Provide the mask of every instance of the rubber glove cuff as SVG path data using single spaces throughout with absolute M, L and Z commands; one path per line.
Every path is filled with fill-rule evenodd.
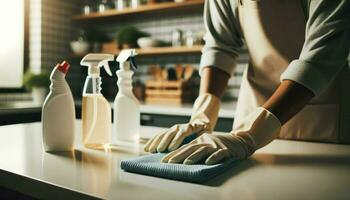
M 246 148 L 246 152 L 244 157 L 248 157 L 254 153 L 258 149 L 265 146 L 275 139 L 279 133 L 281 128 L 281 123 L 279 119 L 272 113 L 266 109 L 262 107 L 258 107 L 256 110 L 243 120 L 241 124 L 238 124 L 234 130 L 232 130 L 230 134 L 236 136 L 239 142 L 243 143 Z
M 200 135 L 205 132 L 206 133 L 210 133 L 214 130 L 217 120 L 220 107 L 220 99 L 217 97 L 213 95 L 208 93 L 205 93 L 198 96 L 193 106 L 193 109 L 191 117 L 189 124 L 193 127 L 193 131 L 196 132 L 197 130 L 201 130 L 196 135 Z

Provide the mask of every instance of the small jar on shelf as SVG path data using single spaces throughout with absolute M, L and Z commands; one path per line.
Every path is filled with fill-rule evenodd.
M 137 8 L 147 3 L 147 0 L 131 0 L 131 7 L 133 8 Z
M 82 13 L 85 15 L 87 15 L 91 13 L 92 11 L 93 13 L 93 7 L 91 2 L 89 1 L 91 0 L 84 0 L 82 8 Z
M 178 47 L 183 45 L 183 34 L 182 30 L 178 29 L 177 29 L 173 31 L 172 34 L 172 46 L 174 47 Z
M 122 10 L 129 7 L 130 5 L 130 0 L 114 0 L 114 4 L 116 9 L 118 10 Z
M 193 47 L 195 43 L 195 38 L 194 34 L 192 30 L 187 30 L 185 34 L 184 41 L 185 41 L 185 45 L 188 47 Z
M 100 0 L 99 4 L 98 5 L 98 12 L 102 13 L 106 11 L 107 10 L 111 9 L 112 7 L 109 0 Z

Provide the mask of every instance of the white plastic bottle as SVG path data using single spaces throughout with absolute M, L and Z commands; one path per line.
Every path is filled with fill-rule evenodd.
M 139 103 L 137 99 L 134 95 L 132 89 L 132 78 L 133 72 L 130 67 L 130 60 L 136 55 L 136 51 L 134 49 L 122 50 L 117 58 L 120 68 L 116 73 L 118 77 L 117 85 L 119 90 L 116 96 L 114 103 L 114 133 L 112 139 L 114 144 L 128 143 L 135 144 L 139 143 L 140 117 L 140 109 Z
M 111 122 L 112 124 L 111 115 L 112 111 L 109 103 L 101 93 L 101 85 L 100 68 L 104 67 L 105 71 L 111 76 L 112 76 L 108 63 L 108 61 L 114 61 L 114 55 L 108 54 L 88 54 L 81 60 L 81 65 L 89 67 L 88 71 L 88 75 L 86 79 L 83 91 L 82 108 L 82 141 L 84 146 L 88 148 L 100 149 L 104 149 L 109 145 L 111 138 Z
M 44 147 L 45 151 L 70 151 L 74 149 L 75 117 L 75 113 L 74 102 L 72 94 L 70 89 L 65 79 L 65 76 L 70 66 L 66 61 L 65 61 L 60 64 L 57 64 L 51 74 L 50 79 L 51 80 L 50 91 L 44 102 L 42 110 L 42 120 L 43 142 Z

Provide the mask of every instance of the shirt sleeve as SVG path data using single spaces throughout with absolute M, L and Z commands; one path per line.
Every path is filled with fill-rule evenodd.
M 220 69 L 232 76 L 238 55 L 238 50 L 242 47 L 243 43 L 241 37 L 239 25 L 235 14 L 237 8 L 234 4 L 235 1 L 227 0 L 222 0 L 218 1 L 214 0 L 206 0 L 204 8 L 204 20 L 206 32 L 205 37 L 204 35 L 205 44 L 202 50 L 202 53 L 199 73 L 201 74 L 202 70 L 207 67 L 215 67 Z
M 350 48 L 350 0 L 339 0 L 335 1 L 331 0 L 310 0 L 309 3 L 307 22 L 306 26 L 305 41 L 299 59 L 292 61 L 288 67 L 281 76 L 281 80 L 292 80 L 304 86 L 312 91 L 318 97 L 331 83 L 337 76 L 340 71 L 345 67 L 348 67 L 347 59 Z

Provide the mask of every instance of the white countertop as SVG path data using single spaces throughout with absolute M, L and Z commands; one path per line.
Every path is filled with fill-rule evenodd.
M 103 151 L 86 149 L 79 146 L 75 154 L 55 154 L 45 153 L 42 148 L 41 123 L 30 123 L 4 126 L 0 126 L 0 185 L 42 199 L 64 199 L 91 198 L 96 197 L 106 199 L 133 199 L 137 200 L 144 199 L 182 199 L 216 199 L 243 199 L 247 200 L 254 199 L 350 199 L 350 146 L 329 144 L 276 140 L 266 147 L 260 150 L 251 158 L 242 162 L 223 174 L 213 179 L 204 185 L 183 182 L 123 172 L 120 168 L 120 161 L 126 158 L 136 157 L 144 154 L 141 149 L 134 149 L 123 147 L 116 147 L 110 151 Z M 163 129 L 151 127 L 142 127 L 143 136 L 151 135 Z

